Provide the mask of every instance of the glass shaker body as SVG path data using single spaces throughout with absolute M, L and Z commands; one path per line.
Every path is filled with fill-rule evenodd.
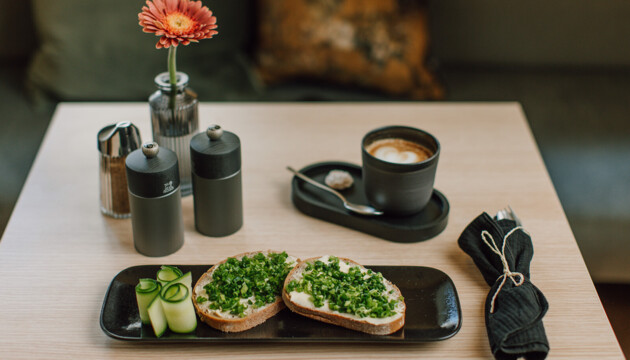
M 100 197 L 100 209 L 103 214 L 116 218 L 127 218 L 131 216 L 127 187 L 127 182 L 125 170 L 125 162 L 127 155 L 140 146 L 141 141 L 139 131 L 134 125 L 128 122 L 119 122 L 118 124 L 107 126 L 100 130 L 97 136 L 99 155 L 99 175 Z
M 188 76 L 184 73 L 178 72 L 176 89 L 175 94 L 169 81 L 169 76 L 166 72 L 158 75 L 155 79 L 158 90 L 149 97 L 152 125 L 153 140 L 161 146 L 169 149 L 175 152 L 178 158 L 181 189 L 182 196 L 190 195 L 192 191 L 190 157 L 189 145 L 191 139 L 198 130 L 198 103 L 197 94 L 188 87 Z
M 125 162 L 126 156 L 120 157 L 114 157 L 100 153 L 99 157 L 100 177 L 99 176 L 100 190 L 100 209 L 103 214 L 116 218 L 129 218 L 131 215 L 127 189 L 127 185 L 125 171 Z

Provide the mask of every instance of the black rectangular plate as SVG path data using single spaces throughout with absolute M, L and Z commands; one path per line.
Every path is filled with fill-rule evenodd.
M 452 337 L 460 330 L 462 319 L 458 296 L 452 280 L 443 272 L 434 268 L 417 266 L 366 266 L 374 271 L 381 272 L 385 278 L 397 285 L 403 294 L 407 306 L 405 326 L 394 334 L 383 336 L 370 335 L 317 321 L 293 313 L 287 308 L 257 327 L 238 333 L 225 333 L 211 327 L 200 321 L 195 332 L 188 334 L 176 334 L 168 331 L 160 338 L 156 338 L 151 327 L 141 323 L 135 297 L 135 287 L 140 278 L 154 278 L 160 265 L 143 265 L 126 268 L 114 277 L 106 293 L 101 312 L 100 323 L 102 330 L 109 336 L 119 340 L 149 342 L 348 342 L 393 343 L 422 342 L 443 340 Z M 191 271 L 193 276 L 193 285 L 212 265 L 175 265 L 185 272 Z

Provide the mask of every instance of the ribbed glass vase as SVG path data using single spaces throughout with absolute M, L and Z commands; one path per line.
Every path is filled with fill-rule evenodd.
M 155 80 L 158 90 L 149 97 L 149 101 L 151 113 L 153 139 L 159 146 L 168 148 L 175 152 L 178 158 L 181 190 L 182 196 L 190 195 L 192 191 L 190 153 L 190 140 L 198 132 L 198 103 L 197 94 L 188 87 L 189 78 L 187 74 L 177 71 L 177 82 L 175 94 L 173 94 L 167 71 L 156 76 Z

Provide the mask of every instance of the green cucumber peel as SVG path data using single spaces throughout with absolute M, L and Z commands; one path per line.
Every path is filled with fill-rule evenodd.
M 191 297 L 191 292 L 189 288 L 186 284 L 178 282 L 171 282 L 166 286 L 159 296 L 167 323 L 170 330 L 176 333 L 188 333 L 194 331 L 197 325 L 197 319 Z
M 178 303 L 186 300 L 190 296 L 190 292 L 188 287 L 181 283 L 175 283 L 167 285 L 164 289 L 165 291 L 161 295 L 162 301 L 173 303 Z
M 163 296 L 167 288 L 172 285 L 177 284 L 181 284 L 185 285 L 190 291 L 192 288 L 192 274 L 191 272 L 187 272 L 186 274 L 181 275 L 177 278 L 163 285 L 161 290 L 160 295 Z
M 161 290 L 161 286 L 156 280 L 144 278 L 139 280 L 139 283 L 136 285 L 135 290 L 136 299 L 140 316 L 142 323 L 146 324 L 150 323 L 148 312 L 148 308 L 150 304 L 157 296 Z
M 159 284 L 156 280 L 148 278 L 141 278 L 143 279 L 139 279 L 139 281 L 135 288 L 136 293 L 150 293 L 154 291 L 159 285 Z
M 174 280 L 182 276 L 182 271 L 178 268 L 174 266 L 162 265 L 158 271 L 156 275 L 157 281 L 161 283 L 163 286 L 169 282 Z
M 145 324 L 150 324 L 157 338 L 164 335 L 167 329 L 177 333 L 188 333 L 194 331 L 197 325 L 197 320 L 191 297 L 192 293 L 192 273 L 188 272 L 184 274 L 179 268 L 167 265 L 162 265 L 156 274 L 157 280 L 146 278 L 139 279 L 135 289 L 141 321 Z

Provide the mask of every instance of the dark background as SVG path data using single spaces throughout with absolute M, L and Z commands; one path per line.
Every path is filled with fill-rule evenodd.
M 533 133 L 585 260 L 618 337 L 627 355 L 630 347 L 629 311 L 630 277 L 630 45 L 630 2 L 626 0 L 532 0 L 519 2 L 500 0 L 433 0 L 428 2 L 430 20 L 431 52 L 428 63 L 446 88 L 446 101 L 517 101 L 522 104 Z M 18 1 L 0 0 L 0 32 L 3 44 L 0 50 L 0 234 L 4 230 L 48 125 L 58 99 L 45 91 L 33 92 L 28 80 L 35 65 L 55 69 L 51 64 L 37 64 L 36 55 L 41 48 L 47 14 L 40 9 L 68 1 Z M 200 91 L 200 101 L 321 100 L 307 87 L 299 91 L 280 87 L 262 90 L 265 95 L 224 94 L 225 92 Z M 228 18 L 225 14 L 223 31 L 246 23 L 245 31 L 255 32 L 256 11 L 252 0 L 234 0 L 228 3 L 245 10 L 242 17 Z M 332 88 L 326 92 L 338 101 L 370 101 L 391 100 L 372 93 Z M 101 27 L 95 24 L 85 36 L 85 51 L 99 51 L 98 45 L 108 32 L 107 26 Z M 148 43 L 147 51 L 156 40 L 141 32 L 134 13 L 129 14 L 129 36 Z M 226 40 L 217 39 L 213 46 L 221 50 L 237 44 L 251 48 L 255 46 L 255 35 L 247 40 L 225 36 Z M 164 56 L 154 51 L 155 58 L 147 59 L 146 72 L 151 76 L 157 72 L 152 66 L 161 67 Z M 213 69 L 209 64 L 197 64 L 183 57 L 180 64 L 212 73 Z M 82 11 L 100 13 L 98 3 L 82 2 Z M 222 6 L 218 0 L 204 1 L 218 16 Z M 122 51 L 129 48 L 128 39 L 121 38 L 114 49 Z M 140 100 L 136 98 L 115 98 L 115 94 L 107 98 L 93 100 Z M 220 72 L 232 80 L 234 68 Z M 134 1 L 133 7 L 139 10 L 144 1 Z M 246 54 L 239 61 L 247 63 Z M 60 10 L 63 15 L 72 8 Z M 112 0 L 108 6 L 118 6 Z M 95 14 L 85 14 L 87 20 Z

